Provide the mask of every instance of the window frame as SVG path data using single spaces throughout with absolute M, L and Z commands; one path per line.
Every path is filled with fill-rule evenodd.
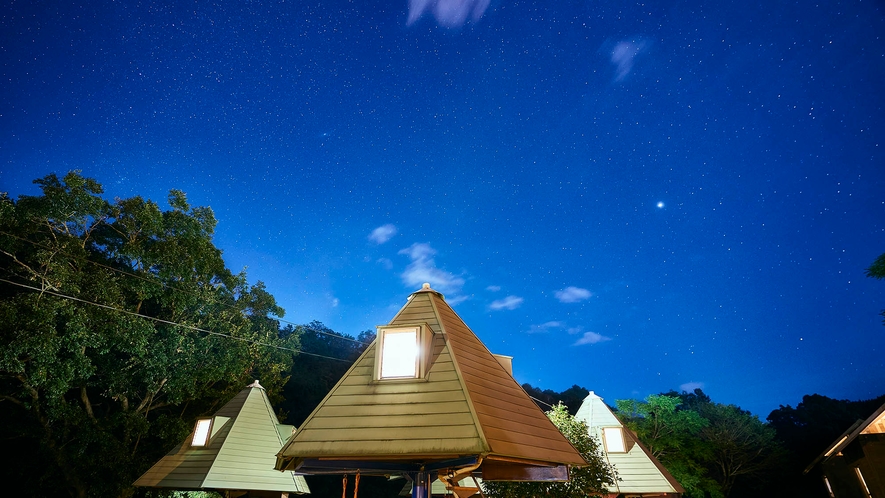
M 399 325 L 378 326 L 375 358 L 374 381 L 381 382 L 413 381 L 424 379 L 427 373 L 432 339 L 432 332 L 426 324 L 406 324 Z M 388 335 L 400 334 L 403 333 L 415 333 L 417 352 L 416 351 L 414 375 L 396 376 L 382 376 L 385 358 L 385 354 L 390 355 L 390 351 L 385 351 L 386 340 Z
M 628 451 L 623 427 L 617 427 L 614 426 L 610 427 L 602 427 L 602 437 L 605 447 L 606 453 L 627 453 Z M 612 433 L 616 430 L 620 439 L 620 448 L 610 449 L 609 443 L 610 439 L 608 434 Z
M 190 446 L 203 448 L 209 445 L 212 434 L 212 430 L 214 423 L 213 418 L 200 418 L 196 421 L 193 434 L 191 438 L 191 442 Z M 201 443 L 197 443 L 197 437 L 202 432 L 204 432 L 204 436 Z M 205 427 L 205 431 L 200 430 L 201 425 Z

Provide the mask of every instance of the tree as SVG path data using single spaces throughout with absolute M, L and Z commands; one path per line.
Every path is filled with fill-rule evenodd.
M 521 386 L 535 401 L 536 404 L 543 410 L 547 407 L 552 407 L 559 403 L 565 404 L 568 410 L 572 415 L 576 414 L 578 410 L 590 391 L 583 387 L 575 385 L 563 391 L 558 393 L 549 389 L 543 390 L 526 383 Z
M 333 331 L 317 320 L 305 325 L 287 326 L 280 332 L 285 336 L 298 335 L 302 349 L 310 354 L 301 355 L 293 365 L 290 378 L 284 389 L 285 401 L 280 405 L 281 409 L 287 412 L 287 422 L 297 426 L 301 425 L 313 410 L 343 376 L 357 358 L 374 339 L 374 332 L 364 331 L 356 338 Z
M 703 447 L 698 433 L 709 423 L 697 411 L 679 409 L 684 404 L 680 396 L 668 394 L 650 395 L 644 401 L 632 400 L 616 400 L 618 414 L 624 424 L 635 433 L 639 439 L 649 450 L 668 470 L 685 489 L 688 496 L 695 498 L 702 498 L 706 496 L 721 497 L 722 493 L 718 485 L 710 476 L 702 461 Z M 697 389 L 693 402 L 702 402 L 705 395 L 697 396 Z
M 569 481 L 552 483 L 538 482 L 523 482 L 487 481 L 483 483 L 484 493 L 491 498 L 530 498 L 539 497 L 564 498 L 583 498 L 600 495 L 606 493 L 606 487 L 614 484 L 617 477 L 614 470 L 603 456 L 598 443 L 589 433 L 587 425 L 570 414 L 564 404 L 559 403 L 546 413 L 549 418 L 588 462 L 588 466 L 572 468 Z
M 764 487 L 758 484 L 767 483 L 783 466 L 785 455 L 782 445 L 777 441 L 775 429 L 761 422 L 756 416 L 734 405 L 708 403 L 701 408 L 701 414 L 709 422 L 698 434 L 705 445 L 704 460 L 711 476 L 717 481 L 724 496 L 729 497 L 738 484 L 742 485 L 750 495 L 755 495 Z
M 171 209 L 163 212 L 156 203 L 137 197 L 109 202 L 100 197 L 104 190 L 96 181 L 71 171 L 62 180 L 53 175 L 34 181 L 42 190 L 41 196 L 0 197 L 0 388 L 0 432 L 6 451 L 17 455 L 14 464 L 3 467 L 7 484 L 22 483 L 18 496 L 43 496 L 66 492 L 73 496 L 125 496 L 133 493 L 129 483 L 190 431 L 194 417 L 210 413 L 257 377 L 273 396 L 280 390 L 298 344 L 296 335 L 280 340 L 278 322 L 269 316 L 284 313 L 261 284 L 248 286 L 245 275 L 230 273 L 212 239 L 216 221 L 210 208 L 189 206 L 184 192 L 172 190 L 168 198 Z
M 632 400 L 617 400 L 618 408 L 627 425 L 636 432 L 639 438 L 684 487 L 688 496 L 700 498 L 707 496 L 722 497 L 738 495 L 755 496 L 775 477 L 774 472 L 783 468 L 785 453 L 774 429 L 738 406 L 715 403 L 698 388 L 692 392 L 670 393 L 649 396 L 644 402 Z
M 787 460 L 778 483 L 784 491 L 803 496 L 824 498 L 829 495 L 817 470 L 806 475 L 803 472 L 806 467 L 856 421 L 865 419 L 885 402 L 885 396 L 863 401 L 838 400 L 817 394 L 804 396 L 795 408 L 789 405 L 773 410 L 767 417 L 768 423 L 777 433 L 778 439 L 782 441 L 787 452 Z
M 873 278 L 880 279 L 885 279 L 885 254 L 883 254 L 878 257 L 866 271 L 866 275 Z M 885 309 L 880 314 L 885 318 Z
M 662 460 L 684 451 L 688 447 L 691 436 L 696 436 L 707 423 L 697 412 L 688 410 L 676 410 L 682 403 L 679 397 L 664 395 L 650 395 L 643 401 L 631 400 L 616 400 L 617 409 L 628 427 L 636 432 L 641 441 L 646 445 L 654 457 Z

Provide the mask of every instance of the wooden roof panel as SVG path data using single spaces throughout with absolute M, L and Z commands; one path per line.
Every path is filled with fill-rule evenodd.
M 629 449 L 626 453 L 608 453 L 603 450 L 607 459 L 616 469 L 619 479 L 610 492 L 659 495 L 665 493 L 683 493 L 684 489 L 676 480 L 651 454 L 617 418 L 601 398 L 591 391 L 583 402 L 576 415 L 577 419 L 586 423 L 590 434 L 600 440 L 602 439 L 602 429 L 608 427 L 621 427 Z
M 442 326 L 449 340 L 451 352 L 461 372 L 471 398 L 480 425 L 493 453 L 516 458 L 580 465 L 585 463 L 581 456 L 484 345 L 444 300 L 436 294 L 427 293 L 438 312 Z M 511 417 L 510 413 L 520 413 L 522 417 Z
M 448 458 L 452 455 L 489 455 L 555 464 L 584 464 L 584 460 L 477 337 L 434 290 L 426 289 L 413 294 L 388 325 L 426 324 L 433 332 L 431 360 L 424 380 L 374 381 L 375 343 L 368 348 L 281 450 L 277 464 L 281 469 L 297 458 L 314 459 L 369 457 L 389 459 L 399 455 L 406 457 Z
M 214 414 L 215 423 L 225 423 L 210 439 L 206 447 L 190 447 L 192 434 L 156 464 L 135 482 L 136 486 L 155 487 L 171 489 L 209 489 L 263 491 L 298 493 L 310 492 L 302 476 L 295 476 L 290 472 L 279 472 L 274 469 L 275 453 L 283 445 L 278 429 L 279 423 L 261 386 L 257 382 L 239 393 Z

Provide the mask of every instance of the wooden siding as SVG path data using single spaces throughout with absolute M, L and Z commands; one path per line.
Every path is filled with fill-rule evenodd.
M 184 490 L 208 489 L 289 492 L 298 494 L 310 492 L 302 476 L 297 476 L 290 472 L 274 471 L 275 457 L 283 442 L 279 430 L 281 426 L 262 388 L 251 387 L 242 391 L 215 414 L 215 423 L 224 423 L 211 438 L 206 447 L 190 447 L 191 435 L 150 469 L 133 484 L 137 486 Z
M 574 465 L 587 464 L 581 456 L 495 357 L 444 300 L 435 293 L 422 293 L 432 304 L 436 311 L 465 384 L 480 426 L 493 454 L 499 456 Z
M 487 450 L 483 445 L 463 387 L 444 339 L 436 334 L 433 341 L 432 360 L 425 379 L 374 381 L 376 344 L 372 344 L 347 372 L 284 447 L 280 454 L 284 458 L 372 458 L 387 459 L 399 456 L 417 455 L 446 457 L 481 453 Z M 426 313 L 433 310 L 427 306 L 413 308 L 414 299 L 404 307 L 399 316 L 406 316 L 409 323 L 427 323 L 433 332 L 440 331 L 435 319 Z
M 228 415 L 223 407 L 216 415 L 235 417 L 229 434 L 204 482 L 203 487 L 212 489 L 270 491 L 294 490 L 298 492 L 306 492 L 306 484 L 290 472 L 281 472 L 274 470 L 276 453 L 283 444 L 277 429 L 279 422 L 263 390 L 254 388 L 246 391 L 247 398 L 236 415 Z
M 576 414 L 576 418 L 586 423 L 590 434 L 602 445 L 602 429 L 608 427 L 620 427 L 624 435 L 627 453 L 610 453 L 603 451 L 607 460 L 615 467 L 619 480 L 609 491 L 624 494 L 638 494 L 660 495 L 666 493 L 685 493 L 683 488 L 638 441 L 628 429 L 624 428 L 622 424 L 599 396 L 590 391 Z
M 426 289 L 413 294 L 388 325 L 426 324 L 434 334 L 426 378 L 421 379 L 374 381 L 377 342 L 367 349 L 285 445 L 279 454 L 278 467 L 294 459 L 365 459 L 392 460 L 440 459 L 463 455 L 487 455 L 538 462 L 580 465 L 584 460 L 500 363 L 435 291 Z

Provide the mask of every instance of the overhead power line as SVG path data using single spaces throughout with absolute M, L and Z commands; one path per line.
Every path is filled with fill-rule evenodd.
M 187 289 L 183 289 L 136 274 L 79 256 L 69 254 L 59 250 L 59 253 L 74 259 L 87 262 L 102 268 L 152 284 L 161 286 L 165 289 L 170 289 L 200 297 L 205 299 L 205 297 Z M 362 346 L 367 346 L 370 344 L 342 335 L 334 334 L 310 328 L 310 330 L 315 333 L 347 341 L 353 342 Z M 30 244 L 42 249 L 53 250 L 53 248 L 43 245 L 31 240 L 0 230 L 0 234 L 5 235 Z M 303 326 L 303 324 L 299 324 L 274 316 L 268 318 L 287 324 L 295 326 Z M 231 309 L 240 310 L 234 306 L 213 299 L 214 304 L 227 307 Z
M 175 322 L 130 311 L 68 295 L 0 278 L 1 282 L 39 292 L 42 294 L 49 294 L 61 298 L 79 302 L 149 320 L 215 336 L 223 337 L 239 341 L 257 345 L 327 359 L 351 363 L 350 361 L 342 359 L 308 352 L 301 350 L 280 346 L 246 338 L 236 337 L 229 334 L 213 331 L 190 325 Z

